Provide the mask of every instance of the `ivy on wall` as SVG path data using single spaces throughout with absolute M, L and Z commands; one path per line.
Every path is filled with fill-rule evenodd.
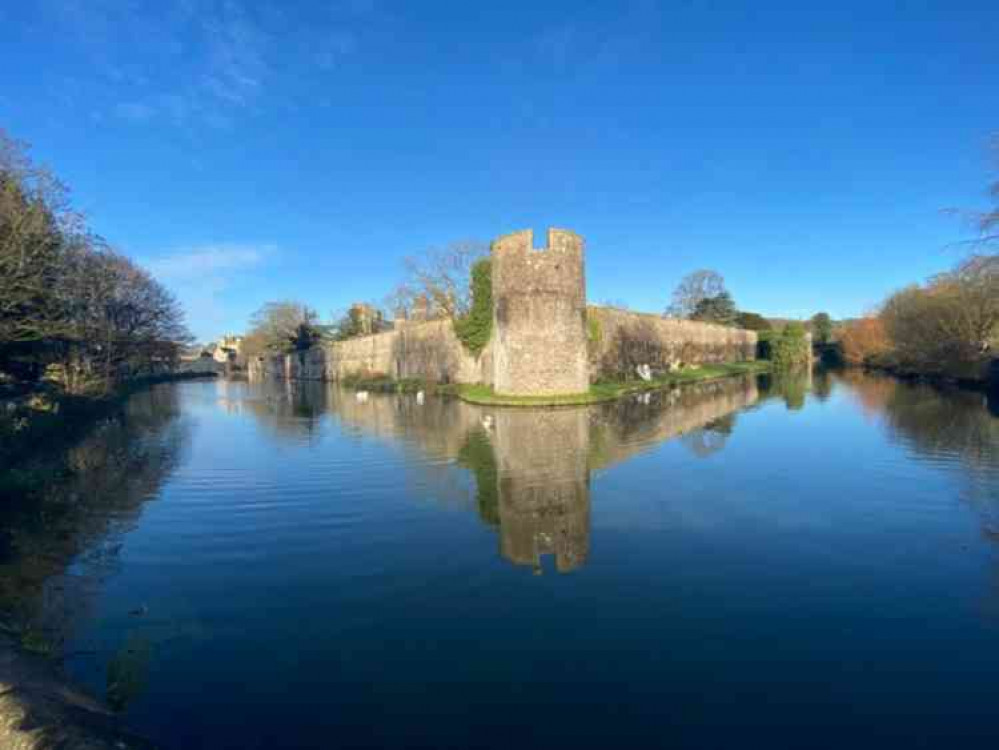
M 587 308 L 587 337 L 590 344 L 599 344 L 602 338 L 602 330 L 600 322 L 592 308 Z
M 455 333 L 464 346 L 474 354 L 479 354 L 489 342 L 492 332 L 493 305 L 492 296 L 491 263 L 487 257 L 475 263 L 471 271 L 472 303 L 468 314 L 454 320 Z

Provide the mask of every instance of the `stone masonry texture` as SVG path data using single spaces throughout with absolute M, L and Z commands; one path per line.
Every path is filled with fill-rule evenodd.
M 531 231 L 522 231 L 499 238 L 492 244 L 492 269 L 494 314 L 493 337 L 493 384 L 497 393 L 534 396 L 585 392 L 589 387 L 589 371 L 587 359 L 585 280 L 583 239 L 571 232 L 551 228 L 546 249 L 534 250 Z

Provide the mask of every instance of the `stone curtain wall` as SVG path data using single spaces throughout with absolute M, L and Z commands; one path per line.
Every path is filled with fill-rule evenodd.
M 438 320 L 373 335 L 360 337 L 308 350 L 249 363 L 250 377 L 331 381 L 358 374 L 383 374 L 397 379 L 418 378 L 440 383 L 490 383 L 492 375 L 492 349 L 488 345 L 479 356 L 474 356 L 465 349 L 455 334 L 451 320 Z
M 663 318 L 656 315 L 630 312 L 610 308 L 590 307 L 588 311 L 589 363 L 591 381 L 636 378 L 636 367 L 648 364 L 654 372 L 666 372 L 681 365 L 692 365 L 754 360 L 756 355 L 757 334 L 751 331 L 707 323 Z
M 586 392 L 589 386 L 586 340 L 586 304 L 583 239 L 576 234 L 564 230 L 550 229 L 546 249 L 533 250 L 533 232 L 523 231 L 500 237 L 492 244 L 492 269 L 494 312 L 493 341 L 493 385 L 498 393 L 517 395 L 545 395 Z

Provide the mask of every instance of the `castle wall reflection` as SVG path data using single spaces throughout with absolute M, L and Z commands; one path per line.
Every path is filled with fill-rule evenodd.
M 399 442 L 433 457 L 447 458 L 469 470 L 475 481 L 475 506 L 481 520 L 498 531 L 500 555 L 512 563 L 541 573 L 543 557 L 552 556 L 556 571 L 567 574 L 585 564 L 590 554 L 590 472 L 619 463 L 664 441 L 678 438 L 699 458 L 720 452 L 735 426 L 736 413 L 760 399 L 756 378 L 746 377 L 642 394 L 619 402 L 597 406 L 550 409 L 492 409 L 445 398 L 419 400 L 413 395 L 371 395 L 361 399 L 357 393 L 319 382 L 256 383 L 252 385 L 219 383 L 220 402 L 251 412 L 276 438 L 305 442 L 322 433 L 322 419 L 335 418 L 350 430 Z M 248 389 L 250 393 L 227 397 L 226 389 Z

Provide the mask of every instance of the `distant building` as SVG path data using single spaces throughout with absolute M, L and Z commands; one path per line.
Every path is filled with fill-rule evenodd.
M 215 344 L 212 356 L 215 361 L 223 364 L 235 361 L 240 355 L 243 337 L 236 335 L 226 334 Z

